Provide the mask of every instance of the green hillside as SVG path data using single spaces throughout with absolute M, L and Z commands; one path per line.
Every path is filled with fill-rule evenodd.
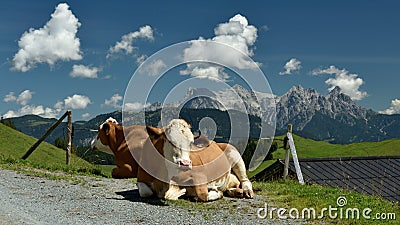
M 379 156 L 400 155 L 400 139 L 395 139 L 387 140 L 379 142 L 363 142 L 344 145 L 338 144 L 331 144 L 327 142 L 321 141 L 316 141 L 309 139 L 303 138 L 297 135 L 293 135 L 294 140 L 298 157 L 299 158 L 315 158 L 338 157 L 363 156 Z M 276 152 L 273 153 L 273 160 L 269 160 L 265 161 L 255 170 L 249 172 L 249 176 L 251 177 L 263 170 L 276 161 L 276 159 L 283 159 L 285 156 L 285 151 L 283 148 L 279 148 Z M 280 147 L 282 147 L 282 141 L 277 141 Z M 276 139 L 283 139 L 285 136 L 280 136 Z
M 296 148 L 297 152 L 299 158 L 309 158 L 332 157 L 337 157 L 360 156 L 377 156 L 396 155 L 400 155 L 400 139 L 394 139 L 378 142 L 363 142 L 343 145 L 337 144 L 332 144 L 322 141 L 316 141 L 309 139 L 303 138 L 296 135 L 293 135 Z M 285 151 L 281 149 L 274 153 L 274 158 L 284 158 Z M 284 138 L 282 136 L 277 138 Z
M 20 159 L 30 147 L 35 143 L 37 139 L 24 134 L 20 132 L 10 128 L 0 123 L 0 158 L 7 159 Z M 59 166 L 65 165 L 66 155 L 65 151 L 43 141 L 39 146 L 27 159 L 28 163 L 31 163 L 48 166 Z M 75 169 L 80 170 L 84 169 L 89 170 L 94 168 L 94 166 L 82 159 L 73 154 L 72 153 L 71 160 L 71 169 Z

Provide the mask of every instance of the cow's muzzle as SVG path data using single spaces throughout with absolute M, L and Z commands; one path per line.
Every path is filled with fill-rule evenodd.
M 192 168 L 192 162 L 193 161 L 189 160 L 182 159 L 178 161 L 179 168 L 183 170 L 191 170 Z

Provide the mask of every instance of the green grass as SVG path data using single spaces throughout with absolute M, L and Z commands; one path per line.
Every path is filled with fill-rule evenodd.
M 310 158 L 329 157 L 333 157 L 364 156 L 379 156 L 396 155 L 400 155 L 400 139 L 394 139 L 378 142 L 365 142 L 349 144 L 345 145 L 335 144 L 331 144 L 326 142 L 320 141 L 316 141 L 309 139 L 303 138 L 293 134 L 296 148 L 297 152 L 299 158 Z M 284 158 L 285 151 L 282 149 L 274 153 L 274 158 Z
M 337 157 L 364 156 L 381 156 L 400 155 L 400 139 L 394 139 L 378 142 L 366 142 L 356 143 L 344 145 L 336 144 L 332 144 L 322 141 L 316 141 L 309 139 L 303 138 L 293 134 L 294 141 L 296 148 L 298 158 L 314 158 Z M 273 160 L 269 160 L 265 161 L 257 168 L 253 171 L 248 172 L 249 177 L 252 177 L 265 169 L 276 161 L 276 159 L 284 159 L 285 155 L 285 151 L 283 148 L 279 148 L 276 152 L 273 153 Z M 278 139 L 283 139 L 284 136 L 279 136 Z M 280 147 L 282 146 L 282 142 L 278 141 Z
M 73 154 L 71 156 L 71 161 L 70 165 L 66 165 L 66 152 L 46 142 L 42 142 L 36 150 L 25 160 L 20 159 L 25 153 L 36 141 L 36 139 L 22 133 L 0 124 L 0 167 L 8 169 L 19 169 L 29 167 L 54 171 L 61 171 L 69 173 L 92 175 L 107 176 L 107 171 L 103 172 L 100 167 L 93 165 Z
M 217 213 L 222 210 L 227 211 L 228 214 L 222 213 L 228 218 L 232 215 L 242 215 L 244 218 L 250 216 L 257 219 L 257 209 L 264 208 L 267 203 L 269 212 L 274 208 L 276 208 L 272 214 L 272 218 L 277 219 L 279 215 L 275 212 L 277 208 L 282 208 L 288 210 L 285 214 L 288 218 L 288 211 L 293 208 L 299 210 L 299 218 L 298 222 L 304 221 L 301 217 L 302 210 L 306 208 L 314 208 L 316 213 L 316 218 L 310 217 L 306 214 L 305 220 L 313 224 L 368 224 L 399 224 L 400 211 L 397 204 L 386 201 L 379 197 L 375 196 L 366 196 L 355 192 L 333 188 L 329 188 L 318 185 L 300 185 L 298 182 L 290 180 L 282 181 L 260 182 L 253 182 L 253 187 L 257 196 L 257 200 L 244 200 L 233 198 L 224 198 L 218 201 L 206 202 L 197 202 L 181 199 L 174 201 L 162 200 L 165 204 L 185 209 L 194 215 L 200 215 L 205 219 L 213 217 Z M 377 213 L 394 213 L 396 218 L 392 220 L 379 220 L 367 219 L 363 217 L 362 212 L 365 208 L 369 208 L 373 211 L 369 214 L 373 219 Z M 344 210 L 341 217 L 338 213 L 337 218 L 331 218 L 325 211 L 323 217 L 319 218 L 324 207 L 329 209 L 329 205 L 333 208 L 338 208 L 337 212 L 340 213 L 340 207 Z M 353 218 L 351 214 L 346 218 L 346 208 L 356 208 L 360 211 L 359 219 Z M 347 206 L 339 207 L 336 200 L 340 197 L 345 197 L 347 201 Z M 266 221 L 270 218 L 268 213 Z
M 373 196 L 366 196 L 355 192 L 333 188 L 329 188 L 318 185 L 300 185 L 297 181 L 288 181 L 254 182 L 253 183 L 256 193 L 267 197 L 274 205 L 269 205 L 270 211 L 272 207 L 279 208 L 284 208 L 288 210 L 295 208 L 301 213 L 302 209 L 307 208 L 314 208 L 317 213 L 317 217 L 321 215 L 321 210 L 324 208 L 329 208 L 329 206 L 338 208 L 338 214 L 342 208 L 344 213 L 340 219 L 340 213 L 337 218 L 333 219 L 325 212 L 322 222 L 323 221 L 330 224 L 399 224 L 400 218 L 400 213 L 399 206 L 395 203 L 388 202 L 379 197 Z M 365 219 L 362 215 L 362 209 L 370 208 L 372 211 L 369 215 L 373 218 L 375 218 L 376 213 L 395 213 L 396 220 L 381 220 Z M 350 215 L 347 219 L 345 211 L 349 208 L 356 208 L 360 210 L 360 219 L 352 219 Z M 347 206 L 339 207 L 337 203 L 337 198 L 344 196 L 347 200 Z M 311 221 L 320 222 L 321 219 L 311 219 Z M 277 217 L 276 213 L 272 214 Z

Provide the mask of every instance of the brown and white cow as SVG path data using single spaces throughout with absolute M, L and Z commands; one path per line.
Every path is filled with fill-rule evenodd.
M 190 125 L 182 120 L 172 120 L 168 126 L 161 128 L 138 126 L 121 127 L 114 120 L 110 118 L 100 126 L 97 140 L 92 143 L 95 148 L 105 151 L 112 151 L 115 156 L 117 167 L 113 171 L 113 177 L 137 177 L 140 196 L 145 197 L 155 194 L 166 199 L 176 199 L 185 194 L 192 196 L 202 201 L 214 200 L 222 197 L 223 191 L 230 196 L 252 198 L 253 194 L 251 183 L 247 177 L 245 167 L 240 155 L 234 146 L 224 143 L 218 143 L 206 141 L 202 138 L 196 138 L 196 143 L 203 139 L 203 147 L 193 146 L 193 136 L 190 130 Z M 141 165 L 147 164 L 146 168 L 139 167 L 137 159 Z M 160 159 L 160 155 L 166 158 L 164 162 Z M 124 154 L 130 152 L 131 156 Z M 155 150 L 159 153 L 154 155 Z M 124 135 L 125 128 L 126 139 Z M 234 175 L 230 173 L 231 169 Z
M 169 172 L 175 176 L 171 177 L 170 187 L 164 197 L 173 200 L 173 196 L 177 196 L 176 192 L 186 190 L 186 196 L 194 197 L 201 201 L 210 201 L 222 198 L 224 193 L 232 197 L 243 197 L 251 198 L 254 196 L 250 182 L 247 177 L 244 163 L 238 151 L 231 145 L 225 143 L 219 144 L 213 141 L 209 141 L 204 137 L 198 137 L 195 142 L 191 144 L 190 153 L 190 159 L 192 162 L 192 169 L 184 171 L 180 168 L 174 168 L 178 170 L 175 174 L 169 168 Z M 183 148 L 179 147 L 180 143 L 186 143 L 191 140 L 185 132 L 180 132 L 180 130 L 190 127 L 184 120 L 176 119 L 171 121 L 167 127 L 162 129 L 159 128 L 147 127 L 150 138 L 157 148 L 163 148 L 163 153 L 167 159 L 169 155 L 179 155 L 186 154 L 187 150 Z M 230 173 L 232 169 L 234 174 Z
M 117 179 L 128 178 L 137 178 L 138 167 L 137 163 L 132 156 L 132 155 L 125 140 L 124 134 L 122 126 L 118 126 L 118 122 L 110 116 L 104 123 L 99 126 L 97 138 L 92 141 L 92 149 L 104 152 L 110 154 L 114 154 L 114 161 L 117 167 L 112 170 L 112 177 Z M 148 137 L 145 126 L 135 126 L 131 128 L 132 132 L 136 133 L 138 137 L 144 139 Z

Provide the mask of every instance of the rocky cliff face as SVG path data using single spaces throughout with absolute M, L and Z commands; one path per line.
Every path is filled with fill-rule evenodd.
M 340 92 L 340 88 L 336 87 L 329 93 L 325 96 L 320 94 L 313 89 L 306 89 L 300 86 L 294 86 L 287 93 L 277 99 L 277 128 L 282 129 L 289 123 L 296 124 L 296 129 L 301 130 L 310 122 L 317 112 L 328 117 L 348 125 L 353 125 L 360 119 L 366 120 L 369 114 L 376 114 L 375 112 L 366 109 L 353 102 L 350 97 Z

